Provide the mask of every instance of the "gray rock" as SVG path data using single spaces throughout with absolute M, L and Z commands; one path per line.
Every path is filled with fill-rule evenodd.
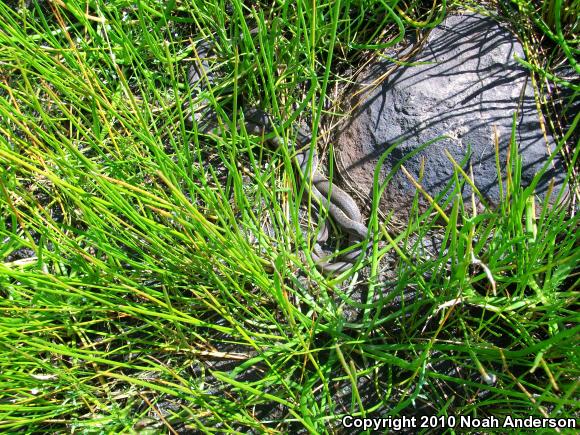
M 454 167 L 444 153 L 445 148 L 468 174 L 471 163 L 476 185 L 491 206 L 497 206 L 500 196 L 495 158 L 494 129 L 498 132 L 502 175 L 505 180 L 507 151 L 509 147 L 513 115 L 518 108 L 516 138 L 523 161 L 522 184 L 526 187 L 546 162 L 554 141 L 550 135 L 544 136 L 541 130 L 529 73 L 514 59 L 514 55 L 524 58 L 522 47 L 512 34 L 491 19 L 475 14 L 450 16 L 432 31 L 421 51 L 411 60 L 421 64 L 399 68 L 378 86 L 361 94 L 352 104 L 359 107 L 343 127 L 337 139 L 339 170 L 346 173 L 363 194 L 372 194 L 373 175 L 378 159 L 391 144 L 401 142 L 387 158 L 381 169 L 381 180 L 405 156 L 426 142 L 444 134 L 447 138 L 429 146 L 403 165 L 418 180 L 421 159 L 425 158 L 425 171 L 422 186 L 433 196 L 441 192 L 453 177 Z M 398 216 L 407 216 L 416 189 L 399 169 L 381 198 L 381 210 L 394 210 Z M 550 179 L 555 176 L 557 193 L 565 175 L 559 158 L 535 188 L 540 197 L 546 192 Z M 366 72 L 366 83 L 370 83 L 393 65 L 383 61 Z M 470 198 L 471 189 L 466 182 L 462 191 L 464 199 Z

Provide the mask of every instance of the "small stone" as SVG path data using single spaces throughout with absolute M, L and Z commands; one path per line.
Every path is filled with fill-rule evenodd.
M 410 60 L 415 65 L 400 67 L 378 86 L 363 93 L 351 103 L 358 108 L 344 125 L 337 139 L 339 170 L 344 171 L 362 193 L 371 196 L 374 170 L 381 155 L 395 142 L 401 143 L 385 160 L 381 172 L 381 181 L 401 159 L 425 143 L 443 135 L 448 137 L 431 145 L 404 163 L 405 168 L 418 181 L 421 161 L 425 160 L 425 170 L 421 185 L 434 198 L 453 178 L 454 168 L 444 151 L 448 151 L 468 175 L 472 164 L 475 183 L 489 205 L 497 206 L 500 200 L 495 153 L 495 131 L 498 135 L 501 176 L 505 181 L 507 151 L 509 147 L 514 113 L 517 109 L 516 139 L 523 162 L 522 185 L 526 188 L 545 163 L 555 146 L 553 138 L 541 129 L 529 72 L 514 59 L 515 55 L 524 58 L 522 46 L 510 32 L 490 18 L 471 13 L 448 17 L 432 31 L 420 52 Z M 381 209 L 386 212 L 394 211 L 399 217 L 407 217 L 416 189 L 403 172 L 398 170 L 381 198 Z M 555 177 L 554 199 L 562 186 L 565 174 L 559 155 L 536 187 L 536 193 L 543 198 L 551 178 Z M 367 85 L 392 66 L 387 61 L 374 65 L 365 75 Z M 461 193 L 465 201 L 471 197 L 471 188 L 466 182 Z M 427 204 L 421 194 L 422 210 Z

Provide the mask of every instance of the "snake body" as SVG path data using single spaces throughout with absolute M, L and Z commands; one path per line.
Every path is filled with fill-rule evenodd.
M 302 180 L 309 189 L 313 196 L 328 213 L 338 227 L 350 235 L 350 242 L 357 242 L 366 239 L 368 234 L 368 229 L 362 222 L 362 215 L 358 206 L 352 197 L 342 189 L 332 183 L 322 174 L 317 170 L 318 162 L 317 154 L 314 152 L 309 166 L 309 155 L 312 151 L 308 148 L 296 154 L 295 159 L 301 175 Z M 324 228 L 319 231 L 317 241 L 313 248 L 312 256 L 318 268 L 325 273 L 340 273 L 351 268 L 362 253 L 362 249 L 356 249 L 342 256 L 340 261 L 331 263 L 325 260 L 320 244 L 325 242 L 328 237 L 328 230 Z M 248 132 L 257 135 L 271 135 L 274 131 L 270 116 L 258 108 L 251 108 L 245 112 L 245 127 Z M 302 148 L 308 146 L 309 139 L 306 133 L 298 131 L 296 136 L 298 148 Z M 276 148 L 285 145 L 279 136 L 273 136 L 268 142 L 272 148 Z M 291 148 L 293 144 L 285 144 Z
M 301 130 L 296 131 L 296 148 L 293 142 L 287 143 L 279 136 L 274 133 L 275 129 L 271 117 L 265 112 L 257 108 L 249 108 L 244 113 L 244 125 L 248 133 L 269 137 L 266 141 L 272 149 L 287 146 L 292 154 L 297 147 L 304 150 L 295 154 L 295 159 L 302 181 L 320 206 L 326 210 L 339 229 L 349 234 L 350 243 L 357 243 L 368 238 L 368 229 L 363 223 L 362 215 L 358 206 L 350 195 L 332 183 L 322 174 L 318 170 L 318 158 L 316 152 L 312 149 L 312 159 L 309 159 L 311 152 L 309 145 L 310 139 L 308 134 Z M 319 230 L 316 242 L 313 247 L 311 256 L 318 269 L 327 274 L 334 274 L 341 273 L 351 268 L 363 253 L 361 248 L 355 249 L 340 257 L 340 261 L 332 262 L 327 261 L 320 245 L 328 239 L 328 229 L 325 223 Z M 197 49 L 201 62 L 189 68 L 188 77 L 189 88 L 199 87 L 203 76 L 211 80 L 208 65 L 205 59 L 211 51 L 209 44 L 203 43 Z M 190 122 L 200 118 L 193 112 L 189 117 Z M 184 108 L 189 108 L 188 103 L 184 103 Z

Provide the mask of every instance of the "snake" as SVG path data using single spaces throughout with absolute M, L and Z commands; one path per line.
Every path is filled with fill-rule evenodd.
M 287 141 L 275 132 L 280 130 L 274 128 L 273 118 L 266 112 L 256 107 L 252 107 L 243 111 L 244 127 L 248 133 L 267 138 L 266 143 L 273 149 L 287 147 L 289 152 L 294 154 L 294 160 L 299 172 L 301 181 L 321 208 L 326 210 L 337 227 L 349 235 L 349 241 L 354 244 L 358 244 L 368 238 L 368 230 L 363 221 L 362 213 L 354 200 L 349 194 L 333 183 L 318 170 L 318 156 L 315 149 L 310 148 L 311 137 L 303 129 L 295 129 L 295 141 Z M 328 239 L 328 228 L 325 221 L 318 230 L 316 241 L 312 247 L 311 256 L 316 267 L 323 273 L 331 275 L 339 274 L 350 269 L 364 253 L 363 248 L 356 248 L 341 256 L 338 261 L 330 262 L 320 246 Z M 189 68 L 187 82 L 190 89 L 205 87 L 202 80 L 204 76 L 209 83 L 213 82 L 206 59 L 212 51 L 212 47 L 208 42 L 203 42 L 198 45 L 197 50 L 199 61 Z M 194 113 L 187 100 L 183 105 L 184 110 L 191 112 L 187 118 L 189 123 L 207 121 L 208 113 Z

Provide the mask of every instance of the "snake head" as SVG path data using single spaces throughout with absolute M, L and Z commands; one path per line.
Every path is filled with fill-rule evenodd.
M 251 108 L 244 111 L 244 116 L 247 127 L 249 125 L 253 131 L 257 130 L 261 131 L 265 129 L 266 133 L 271 132 L 271 122 L 270 118 L 267 113 L 257 108 Z

